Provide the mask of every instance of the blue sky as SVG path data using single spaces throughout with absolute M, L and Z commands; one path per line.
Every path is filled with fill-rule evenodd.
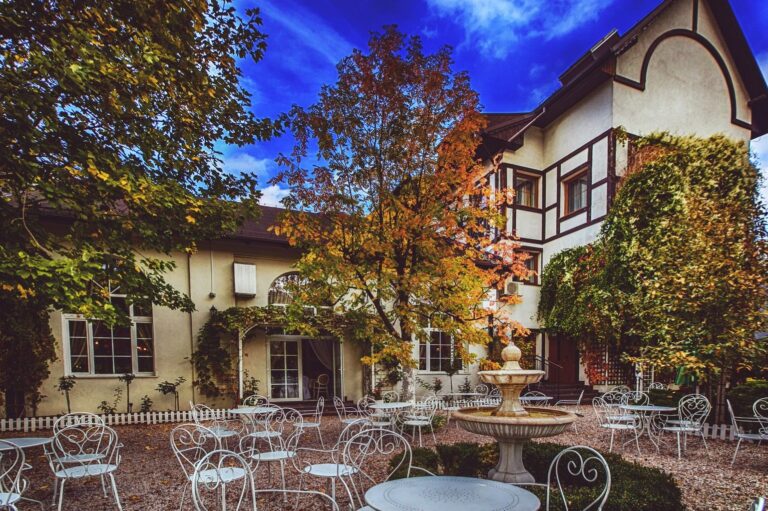
M 244 76 L 241 84 L 252 94 L 253 110 L 258 116 L 277 116 L 295 104 L 306 106 L 313 103 L 321 86 L 336 80 L 335 64 L 355 48 L 365 48 L 370 34 L 385 25 L 396 24 L 402 32 L 423 37 L 426 51 L 433 51 L 446 44 L 454 48 L 455 69 L 468 71 L 486 112 L 529 111 L 558 87 L 558 75 L 614 27 L 622 34 L 656 6 L 661 0 L 238 0 L 238 9 L 259 7 L 264 21 L 262 29 L 268 36 L 268 48 L 264 59 L 257 63 L 241 61 Z M 288 192 L 284 189 L 266 184 L 276 171 L 274 159 L 280 152 L 289 152 L 293 144 L 289 134 L 277 139 L 247 147 L 221 147 L 226 170 L 235 172 L 246 169 L 257 173 L 264 188 L 263 204 L 273 205 Z M 764 73 L 768 70 L 768 0 L 732 0 L 732 5 Z M 752 145 L 766 171 L 768 167 L 768 136 L 764 136 Z

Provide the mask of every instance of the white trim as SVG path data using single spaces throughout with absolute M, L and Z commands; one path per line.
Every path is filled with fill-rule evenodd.
M 267 394 L 270 400 L 281 401 L 303 401 L 303 370 L 302 351 L 303 339 L 307 338 L 306 336 L 294 335 L 270 335 L 266 336 L 267 348 Z M 280 397 L 276 397 L 272 396 L 272 389 L 271 374 L 272 370 L 271 361 L 271 342 L 275 340 L 285 342 L 296 342 L 297 346 L 297 359 L 298 371 L 297 375 L 298 381 L 298 397 L 294 398 Z M 283 370 L 286 371 L 285 367 Z

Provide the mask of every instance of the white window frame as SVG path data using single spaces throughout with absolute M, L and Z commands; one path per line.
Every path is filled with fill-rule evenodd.
M 431 352 L 430 348 L 431 344 L 431 335 L 434 332 L 440 332 L 446 335 L 449 335 L 442 330 L 428 327 L 423 330 L 425 331 L 430 340 L 423 342 L 426 347 L 426 369 L 421 369 L 421 363 L 420 350 L 422 343 L 421 339 L 417 341 L 416 346 L 417 351 L 418 371 L 421 374 L 440 374 L 445 375 L 447 371 L 431 369 Z M 453 336 L 449 336 L 451 340 L 451 349 L 450 359 L 452 363 L 456 358 L 456 351 L 455 344 L 453 341 Z M 455 374 L 469 374 L 467 370 L 467 366 L 462 360 L 462 368 Z
M 79 378 L 112 378 L 121 376 L 125 373 L 95 373 L 95 366 L 93 328 L 94 319 L 80 314 L 62 313 L 62 340 L 65 372 L 65 376 L 75 376 Z M 132 373 L 137 376 L 156 376 L 157 356 L 155 349 L 156 340 L 153 316 L 133 316 L 133 304 L 129 304 L 131 348 Z M 71 365 L 71 354 L 69 321 L 86 321 L 86 332 L 89 372 L 73 372 Z M 137 323 L 150 324 L 152 331 L 152 358 L 153 372 L 138 372 Z M 112 293 L 110 298 L 126 298 L 126 295 Z

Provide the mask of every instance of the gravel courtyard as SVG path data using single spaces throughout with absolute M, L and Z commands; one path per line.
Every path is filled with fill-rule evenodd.
M 753 497 L 768 494 L 768 447 L 743 443 L 735 468 L 729 466 L 735 443 L 709 440 L 710 456 L 706 454 L 700 440 L 689 441 L 687 453 L 681 461 L 677 459 L 674 439 L 670 437 L 658 455 L 647 440 L 640 443 L 644 455 L 638 456 L 633 444 L 618 450 L 625 458 L 645 465 L 658 467 L 673 474 L 683 492 L 686 504 L 690 510 L 747 510 Z M 123 444 L 122 462 L 116 478 L 124 510 L 148 511 L 178 509 L 184 477 L 169 445 L 169 434 L 175 424 L 115 427 Z M 67 484 L 64 508 L 70 510 L 103 510 L 116 509 L 110 497 L 104 497 L 98 479 Z M 582 444 L 606 450 L 608 435 L 600 431 L 590 407 L 584 406 L 578 410 L 585 415 L 578 423 L 578 433 L 570 431 L 551 440 L 566 445 Z M 34 467 L 27 473 L 32 487 L 26 496 L 51 502 L 53 484 L 51 474 L 41 448 L 27 452 L 28 462 Z M 465 432 L 452 425 L 437 432 L 437 439 L 439 443 L 472 442 L 488 442 L 493 440 Z M 327 448 L 340 430 L 338 419 L 329 416 L 323 419 L 323 432 Z M 280 482 L 274 469 L 271 485 L 265 470 L 259 470 L 257 484 L 259 488 L 278 487 Z M 302 446 L 320 448 L 316 435 L 311 431 L 302 438 Z M 289 466 L 287 472 L 288 488 L 297 488 L 298 474 Z M 37 431 L 23 436 L 44 436 L 49 431 Z M 40 509 L 35 504 L 25 503 L 20 509 Z M 5 432 L 0 437 L 17 437 L 23 434 Z M 187 492 L 185 509 L 193 509 Z M 322 484 L 315 483 L 311 488 L 323 490 Z M 432 445 L 431 437 L 425 438 L 426 445 Z

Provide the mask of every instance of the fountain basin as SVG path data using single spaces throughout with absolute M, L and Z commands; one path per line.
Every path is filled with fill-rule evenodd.
M 496 467 L 489 471 L 489 477 L 494 480 L 511 483 L 530 483 L 535 482 L 534 478 L 525 468 L 522 462 L 522 454 L 523 444 L 526 440 L 559 435 L 576 419 L 576 415 L 569 411 L 545 407 L 524 407 L 526 415 L 517 417 L 491 415 L 496 411 L 496 407 L 462 408 L 452 414 L 452 420 L 456 420 L 459 426 L 470 432 L 496 438 L 499 444 L 499 461 Z

